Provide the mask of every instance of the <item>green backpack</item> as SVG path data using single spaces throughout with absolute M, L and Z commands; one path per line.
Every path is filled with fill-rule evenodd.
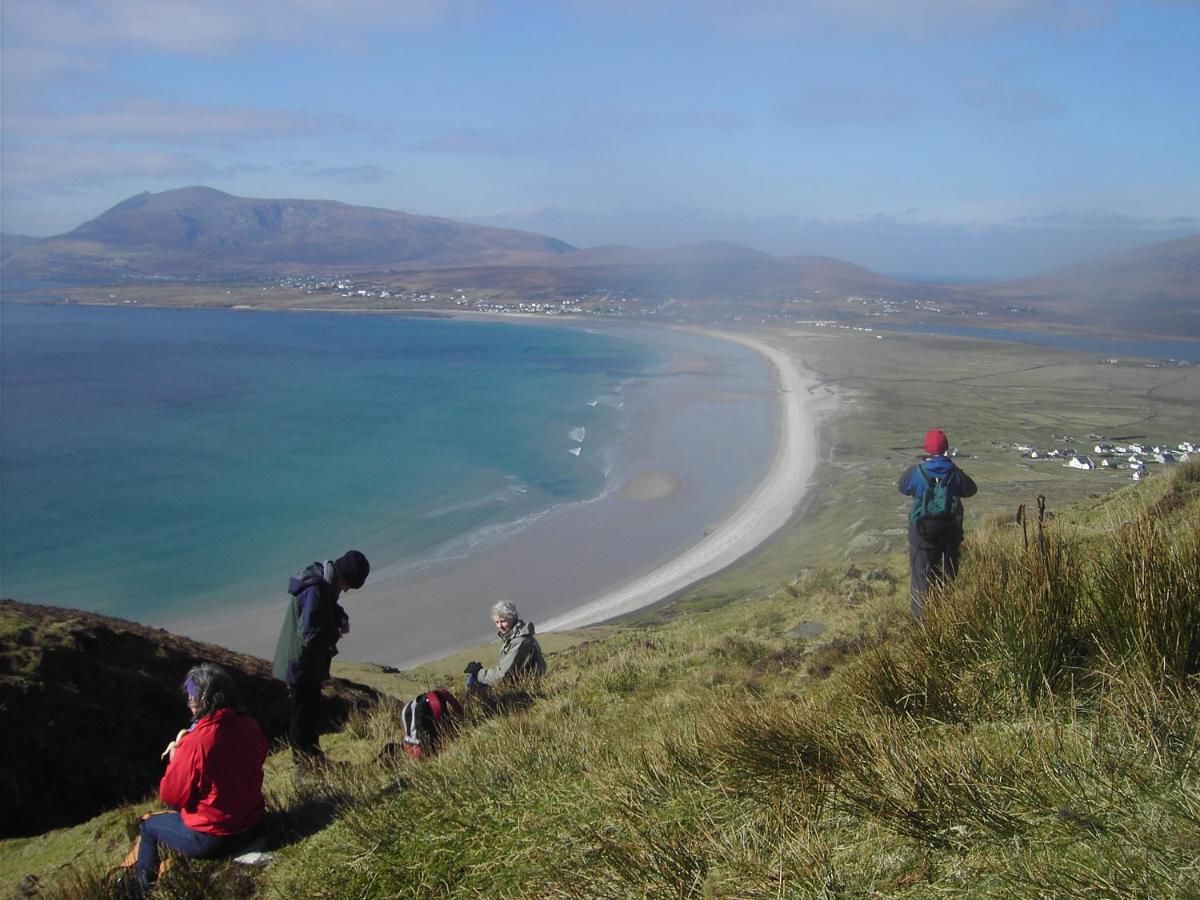
M 930 476 L 923 465 L 918 465 L 914 471 L 924 487 L 915 494 L 910 514 L 910 521 L 916 524 L 919 531 L 928 538 L 940 537 L 962 522 L 962 504 L 950 488 L 953 471 L 945 477 Z

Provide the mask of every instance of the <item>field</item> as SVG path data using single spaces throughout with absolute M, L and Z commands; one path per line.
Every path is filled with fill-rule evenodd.
M 967 531 L 988 520 L 1011 520 L 1022 503 L 1033 513 L 1037 495 L 1044 495 L 1051 514 L 1131 483 L 1128 469 L 1082 471 L 1065 467 L 1063 460 L 1026 460 L 1013 444 L 1022 443 L 1048 450 L 1074 448 L 1091 455 L 1097 441 L 1177 444 L 1181 440 L 1200 442 L 1200 366 L 1148 367 L 1145 361 L 1103 362 L 1098 357 L 1012 343 L 890 334 L 878 339 L 872 334 L 838 328 L 769 333 L 769 340 L 793 354 L 839 397 L 841 410 L 822 427 L 821 459 L 807 503 L 793 523 L 758 553 L 682 598 L 685 606 L 702 606 L 721 598 L 774 590 L 810 566 L 837 568 L 885 561 L 897 571 L 903 570 L 907 502 L 895 485 L 904 468 L 920 458 L 921 439 L 928 428 L 942 427 L 961 454 L 956 461 L 979 483 L 979 495 L 967 503 Z

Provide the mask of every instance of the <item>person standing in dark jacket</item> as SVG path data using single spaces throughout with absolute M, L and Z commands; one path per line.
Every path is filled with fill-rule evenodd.
M 329 675 L 332 657 L 336 655 L 338 639 L 349 630 L 349 618 L 339 601 L 341 592 L 362 588 L 370 570 L 369 561 L 360 551 L 351 550 L 336 560 L 313 563 L 290 579 L 288 592 L 291 596 L 276 649 L 273 674 L 288 684 L 290 703 L 289 739 L 295 759 L 301 763 L 319 762 L 323 756 L 319 746 L 319 719 L 321 687 Z
M 913 617 L 919 620 L 924 612 L 924 596 L 932 582 L 945 582 L 957 576 L 961 554 L 963 510 L 961 499 L 974 496 L 978 491 L 975 482 L 948 457 L 949 443 L 944 430 L 932 429 L 925 435 L 924 450 L 927 455 L 923 462 L 908 467 L 899 479 L 898 488 L 903 495 L 915 497 L 908 528 L 908 545 L 911 575 L 911 609 Z M 945 516 L 927 517 L 920 514 L 927 491 L 934 491 L 940 482 L 949 501 Z

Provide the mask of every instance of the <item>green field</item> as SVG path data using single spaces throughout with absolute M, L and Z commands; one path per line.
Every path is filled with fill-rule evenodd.
M 819 467 L 802 513 L 762 551 L 692 593 L 692 599 L 772 590 L 807 567 L 886 562 L 901 570 L 908 500 L 897 492 L 896 482 L 903 469 L 918 459 L 924 431 L 941 426 L 961 453 L 956 461 L 979 483 L 979 495 L 967 503 L 966 531 L 990 519 L 1011 519 L 1021 503 L 1033 511 L 1037 495 L 1044 495 L 1051 513 L 1131 483 L 1128 470 L 1083 471 L 1066 468 L 1061 460 L 1026 460 L 1012 445 L 1022 443 L 1045 449 L 1073 447 L 1090 455 L 1098 434 L 1110 441 L 1177 444 L 1180 440 L 1200 441 L 1200 367 L 1149 368 L 1140 360 L 1110 366 L 1097 356 L 1049 350 L 1025 344 L 889 334 L 880 339 L 860 331 L 816 329 L 808 332 L 767 333 L 763 336 L 795 356 L 821 380 L 817 395 L 832 391 L 841 408 L 822 425 Z

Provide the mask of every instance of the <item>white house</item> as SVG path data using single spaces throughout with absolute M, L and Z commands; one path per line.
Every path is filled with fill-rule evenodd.
M 1088 456 L 1074 455 L 1067 461 L 1066 466 L 1083 470 L 1091 470 L 1095 468 L 1093 461 Z

